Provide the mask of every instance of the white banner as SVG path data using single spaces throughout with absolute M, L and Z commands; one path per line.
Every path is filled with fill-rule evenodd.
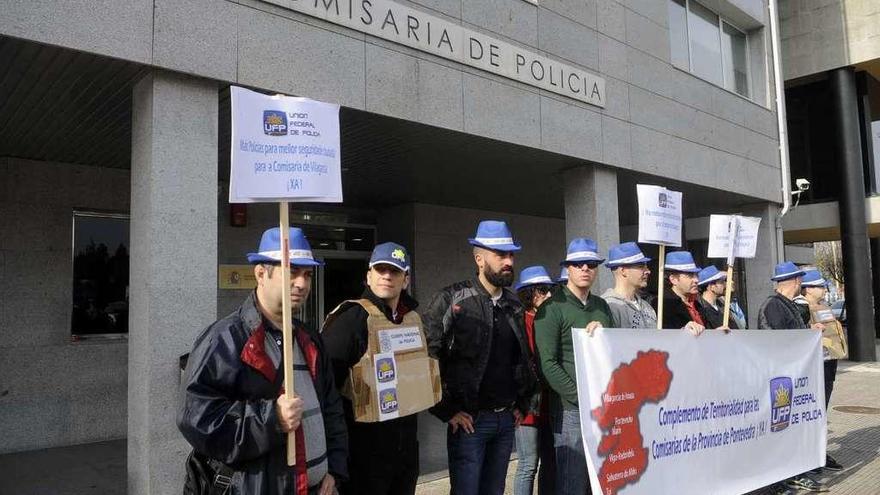
M 303 98 L 267 95 L 233 86 L 231 91 L 231 162 L 229 203 L 297 201 L 306 202 L 342 202 L 340 151 L 339 106 Z
M 659 244 L 677 247 L 681 246 L 682 228 L 682 193 L 665 189 L 660 186 L 638 184 L 637 191 L 639 214 L 639 231 L 638 242 L 643 243 Z
M 582 430 L 593 495 L 674 493 L 681 494 L 743 494 L 825 464 L 826 430 L 821 333 L 810 330 L 755 330 L 724 332 L 708 330 L 697 338 L 682 330 L 653 331 L 622 329 L 599 329 L 591 337 L 582 329 L 574 329 L 573 336 Z
M 710 224 L 708 258 L 729 258 L 732 246 L 733 250 L 732 255 L 736 258 L 752 258 L 756 255 L 758 233 L 761 221 L 760 217 L 747 217 L 736 215 L 710 215 Z M 735 224 L 736 229 L 735 235 L 735 243 L 731 245 L 731 227 Z

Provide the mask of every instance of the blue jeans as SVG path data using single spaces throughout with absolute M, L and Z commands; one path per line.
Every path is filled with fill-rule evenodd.
M 557 494 L 562 495 L 584 495 L 590 492 L 590 484 L 580 426 L 580 412 L 576 409 L 559 410 L 555 415 L 554 436 L 554 443 L 556 452 L 557 474 Z
M 529 426 L 521 425 L 516 430 L 516 444 L 518 459 L 518 466 L 515 476 L 514 495 L 532 495 L 535 477 L 540 464 L 540 472 L 538 478 L 538 495 L 553 495 L 555 491 L 555 484 L 556 470 L 552 431 L 548 424 L 540 424 L 536 426 Z
M 503 495 L 507 472 L 514 441 L 514 418 L 510 409 L 501 412 L 481 411 L 474 418 L 474 433 L 466 433 L 461 427 L 454 434 L 450 425 L 447 429 L 447 445 L 451 490 L 451 495 Z

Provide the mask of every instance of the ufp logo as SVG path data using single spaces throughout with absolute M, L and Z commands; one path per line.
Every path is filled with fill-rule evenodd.
M 792 381 L 790 377 L 778 377 L 770 380 L 771 419 L 771 431 L 774 432 L 782 431 L 789 426 L 791 413 Z
M 395 388 L 389 388 L 379 392 L 380 400 L 380 411 L 384 414 L 392 413 L 398 410 L 398 406 L 397 393 Z
M 395 380 L 395 369 L 393 360 L 390 358 L 382 358 L 377 360 L 376 367 L 377 380 L 381 383 L 389 382 Z
M 281 111 L 271 110 L 264 110 L 263 115 L 263 126 L 265 135 L 280 136 L 287 135 L 288 131 L 287 118 L 285 113 Z

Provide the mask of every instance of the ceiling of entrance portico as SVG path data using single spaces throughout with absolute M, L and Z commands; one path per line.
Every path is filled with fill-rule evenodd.
M 409 201 L 559 218 L 564 217 L 562 171 L 571 167 L 590 166 L 591 162 L 536 149 L 347 108 L 341 110 L 341 131 L 345 206 L 353 208 L 382 208 Z M 131 89 L 149 67 L 76 51 L 0 36 L 0 156 L 129 169 L 131 149 Z M 641 182 L 659 184 L 685 192 L 685 216 L 692 217 L 718 211 L 730 211 L 749 202 L 748 198 L 700 186 L 681 183 L 621 170 L 617 176 L 621 224 L 636 223 L 635 184 Z M 228 89 L 220 90 L 219 168 L 222 181 L 228 176 L 229 138 Z

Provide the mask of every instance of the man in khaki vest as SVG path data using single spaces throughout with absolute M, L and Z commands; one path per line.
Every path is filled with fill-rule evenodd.
M 418 303 L 405 291 L 409 283 L 410 259 L 405 247 L 390 242 L 375 246 L 366 275 L 367 286 L 359 300 L 345 301 L 327 317 L 321 335 L 331 360 L 337 385 L 342 393 L 350 444 L 350 481 L 340 488 L 341 494 L 414 494 L 419 472 L 419 458 L 416 411 L 427 409 L 439 400 L 439 378 L 436 362 L 429 357 L 419 315 L 414 311 Z

